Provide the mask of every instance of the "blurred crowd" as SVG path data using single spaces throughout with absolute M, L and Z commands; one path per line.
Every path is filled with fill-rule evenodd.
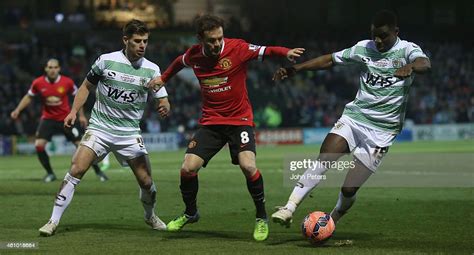
M 263 128 L 288 127 L 327 127 L 332 125 L 342 113 L 345 104 L 354 99 L 358 87 L 358 74 L 356 69 L 337 67 L 327 71 L 301 73 L 292 79 L 277 83 L 272 82 L 272 75 L 277 68 L 288 63 L 283 60 L 267 59 L 262 63 L 254 61 L 250 64 L 248 74 L 248 92 L 254 108 L 256 126 Z M 41 108 L 39 100 L 25 109 L 18 121 L 11 121 L 9 114 L 27 92 L 34 78 L 43 74 L 43 67 L 47 59 L 54 57 L 60 60 L 63 74 L 70 76 L 79 87 L 93 62 L 100 54 L 120 49 L 120 37 L 103 39 L 100 34 L 92 34 L 71 39 L 66 42 L 42 39 L 31 34 L 13 43 L 0 39 L 0 100 L 2 104 L 0 111 L 0 134 L 34 134 L 41 112 Z M 462 43 L 451 43 L 428 41 L 416 41 L 431 58 L 432 70 L 430 74 L 417 76 L 412 86 L 406 118 L 417 124 L 474 122 L 474 87 L 472 83 L 474 79 L 474 49 Z M 196 129 L 200 111 L 200 90 L 189 69 L 174 78 L 166 85 L 172 106 L 172 115 L 167 119 L 161 120 L 149 104 L 142 122 L 142 129 L 146 132 L 173 131 L 184 131 Z M 158 64 L 163 72 L 174 58 L 185 51 L 195 40 L 191 35 L 179 39 L 159 40 L 152 37 L 147 52 L 147 58 Z M 246 38 L 245 33 L 242 37 L 255 44 L 283 45 L 306 47 L 306 52 L 300 61 L 352 46 L 356 41 L 344 40 L 323 41 L 319 40 L 298 41 L 298 45 L 282 41 L 268 42 L 264 39 Z M 90 97 L 85 107 L 86 112 L 90 111 L 95 99 Z

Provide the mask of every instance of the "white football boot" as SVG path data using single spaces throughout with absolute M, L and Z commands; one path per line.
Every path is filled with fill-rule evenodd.
M 272 217 L 273 222 L 277 223 L 288 228 L 291 226 L 292 221 L 292 217 L 293 213 L 285 207 L 281 206 L 276 207 L 277 211 L 276 212 L 272 214 L 271 219 Z
M 150 226 L 155 230 L 165 230 L 167 229 L 166 225 L 159 217 L 154 214 L 148 219 L 145 219 L 145 223 Z
M 44 226 L 39 229 L 40 235 L 43 236 L 51 236 L 55 234 L 58 224 L 55 223 L 51 220 L 49 220 Z

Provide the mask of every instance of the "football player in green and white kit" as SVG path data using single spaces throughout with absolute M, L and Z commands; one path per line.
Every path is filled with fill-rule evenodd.
M 96 90 L 97 100 L 93 108 L 89 126 L 78 148 L 73 157 L 70 170 L 66 175 L 55 200 L 52 215 L 48 223 L 39 229 L 40 235 L 49 236 L 54 234 L 63 213 L 71 201 L 76 187 L 85 173 L 92 164 L 99 161 L 109 153 L 113 152 L 119 161 L 130 166 L 140 187 L 140 196 L 145 212 L 145 222 L 154 229 L 165 230 L 167 226 L 153 213 L 156 202 L 156 189 L 151 176 L 151 169 L 148 155 L 140 132 L 139 123 L 146 106 L 149 90 L 145 85 L 152 79 L 161 75 L 159 67 L 143 57 L 148 43 L 149 31 L 143 22 L 136 20 L 132 20 L 123 27 L 123 42 L 125 46 L 123 50 L 101 55 L 95 62 L 75 97 L 71 111 L 64 121 L 65 127 L 71 127 L 76 120 L 76 113 L 82 107 L 91 91 Z M 152 92 L 156 101 L 156 108 L 162 117 L 167 117 L 170 107 L 165 88 Z
M 415 73 L 421 74 L 427 72 L 431 67 L 430 61 L 418 45 L 398 38 L 399 31 L 396 15 L 392 11 L 383 10 L 376 14 L 371 25 L 372 40 L 364 40 L 359 42 L 352 47 L 330 54 L 324 55 L 290 67 L 277 70 L 274 76 L 274 80 L 283 80 L 301 71 L 327 69 L 335 65 L 353 65 L 360 68 L 360 87 L 354 100 L 346 105 L 342 116 L 336 123 L 324 140 L 320 150 L 318 162 L 333 162 L 339 159 L 343 154 L 352 153 L 355 159 L 355 166 L 348 171 L 337 202 L 330 215 L 336 223 L 346 213 L 353 204 L 356 198 L 356 193 L 363 183 L 375 172 L 388 149 L 402 128 L 406 110 L 409 90 Z M 292 221 L 292 215 L 305 196 L 317 186 L 321 178 L 306 178 L 304 176 L 323 175 L 327 170 L 322 163 L 306 170 L 295 186 L 286 205 L 279 208 L 272 216 L 273 221 L 288 227 Z

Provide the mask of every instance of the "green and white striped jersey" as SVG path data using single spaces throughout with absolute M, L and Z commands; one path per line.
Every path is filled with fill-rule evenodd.
M 332 54 L 333 62 L 337 64 L 349 65 L 354 64 L 360 68 L 360 87 L 357 93 L 355 100 L 346 105 L 343 114 L 360 123 L 376 129 L 398 134 L 402 128 L 405 116 L 409 90 L 415 75 L 404 79 L 400 79 L 393 76 L 396 70 L 420 57 L 427 58 L 419 46 L 413 43 L 398 38 L 393 47 L 388 52 L 379 52 L 376 48 L 375 44 L 373 40 L 364 40 L 351 47 Z
M 124 54 L 122 50 L 110 53 L 101 55 L 92 66 L 88 79 L 91 83 L 97 84 L 96 95 L 96 101 L 91 114 L 89 129 L 93 129 L 119 136 L 129 136 L 140 135 L 139 123 L 142 117 L 147 101 L 149 89 L 144 86 L 152 79 L 161 75 L 159 67 L 147 59 L 142 58 L 135 62 L 131 63 Z M 155 98 L 167 97 L 166 89 L 164 87 L 154 94 Z M 90 80 L 97 80 L 95 83 Z

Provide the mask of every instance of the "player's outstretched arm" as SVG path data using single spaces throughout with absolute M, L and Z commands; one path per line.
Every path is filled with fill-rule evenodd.
M 167 97 L 163 97 L 156 100 L 156 108 L 158 112 L 162 118 L 166 118 L 169 114 L 170 110 L 170 105 L 169 101 Z
M 32 101 L 32 96 L 31 96 L 28 94 L 26 94 L 21 100 L 17 107 L 12 111 L 10 115 L 12 119 L 16 120 L 18 117 L 21 111 L 29 105 Z
M 406 65 L 400 68 L 395 72 L 394 76 L 400 78 L 406 78 L 411 76 L 413 72 L 417 73 L 418 74 L 422 74 L 428 72 L 431 68 L 431 64 L 429 58 L 420 57 L 416 58 L 413 62 Z
M 78 90 L 76 95 L 72 106 L 71 111 L 66 117 L 64 120 L 64 126 L 68 128 L 72 127 L 74 124 L 76 120 L 77 114 L 83 106 L 85 103 L 87 99 L 90 92 L 90 91 L 95 90 L 96 86 L 94 85 L 86 79 L 85 79 L 82 84 Z
M 302 63 L 293 65 L 294 66 L 280 68 L 274 73 L 273 80 L 280 81 L 278 80 L 283 80 L 294 75 L 297 72 L 307 70 L 318 70 L 327 69 L 333 66 L 334 63 L 331 54 L 326 54 L 328 55 L 323 55 L 313 59 L 307 61 Z
M 303 48 L 296 48 L 289 50 L 286 57 L 289 61 L 294 63 L 296 62 L 295 58 L 297 58 L 301 56 L 304 53 L 305 49 Z
M 303 48 L 296 48 L 290 49 L 285 47 L 277 46 L 267 46 L 261 48 L 264 49 L 264 55 L 267 56 L 285 57 L 291 62 L 295 62 L 295 58 L 299 57 L 304 53 L 305 49 Z
M 177 73 L 185 67 L 184 63 L 183 62 L 183 55 L 181 55 L 177 57 L 165 71 L 162 75 L 157 77 L 153 79 L 149 82 L 147 83 L 146 87 L 153 89 L 155 91 L 157 91 L 162 88 L 169 79 L 170 79 Z

